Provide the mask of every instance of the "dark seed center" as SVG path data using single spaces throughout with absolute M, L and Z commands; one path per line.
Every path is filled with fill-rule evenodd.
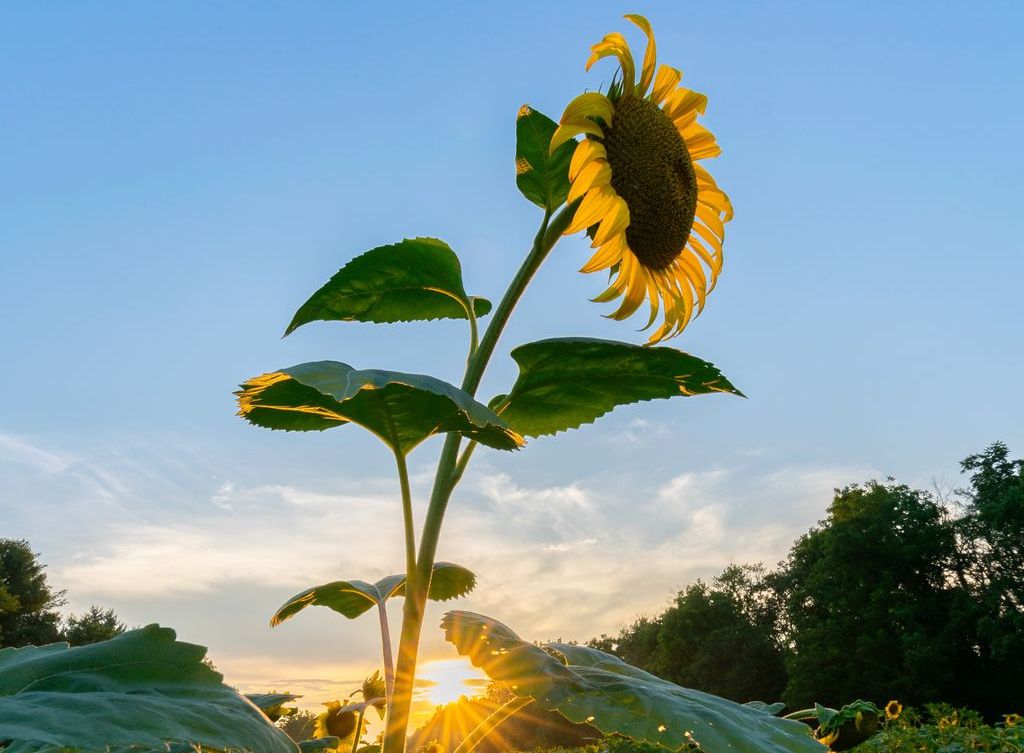
M 613 127 L 605 129 L 604 142 L 612 172 L 611 183 L 616 192 L 625 200 L 630 212 L 630 224 L 626 231 L 626 238 L 630 248 L 644 267 L 654 270 L 664 269 L 677 257 L 686 244 L 693 223 L 697 201 L 697 186 L 692 162 L 682 136 L 661 108 L 649 100 L 630 96 L 620 98 L 616 104 Z

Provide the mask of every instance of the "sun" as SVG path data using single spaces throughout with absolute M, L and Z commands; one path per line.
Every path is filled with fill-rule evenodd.
M 419 699 L 427 700 L 436 706 L 444 705 L 456 701 L 462 696 L 471 696 L 481 694 L 489 681 L 482 671 L 474 667 L 463 657 L 452 659 L 434 660 L 425 663 L 418 668 L 418 686 L 417 695 Z

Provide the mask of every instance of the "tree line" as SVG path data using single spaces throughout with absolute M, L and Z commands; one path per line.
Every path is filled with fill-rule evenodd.
M 772 570 L 761 565 L 732 565 L 710 582 L 699 581 L 679 593 L 672 604 L 657 617 L 642 617 L 615 636 L 603 635 L 589 643 L 669 680 L 739 701 L 783 699 L 791 710 L 820 703 L 836 707 L 859 697 L 883 703 L 892 697 L 910 705 L 939 701 L 975 708 L 989 718 L 1024 709 L 1024 461 L 1010 459 L 1007 446 L 999 441 L 960 463 L 969 485 L 948 498 L 892 481 L 871 481 L 837 490 L 824 519 L 794 542 L 787 558 Z
M 66 603 L 66 591 L 53 589 L 48 582 L 45 569 L 26 540 L 3 538 L 0 542 L 0 648 L 48 644 L 63 640 L 74 646 L 90 644 L 111 638 L 125 631 L 125 625 L 119 621 L 114 611 L 94 605 L 82 614 L 65 616 L 59 611 Z

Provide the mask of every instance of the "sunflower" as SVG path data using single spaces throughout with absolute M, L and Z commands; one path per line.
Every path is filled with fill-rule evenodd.
M 1021 715 L 1016 713 L 1013 713 L 1004 715 L 1004 722 L 1006 727 L 1014 727 L 1020 724 L 1022 720 Z
M 598 60 L 612 55 L 618 59 L 622 79 L 614 79 L 607 93 L 587 92 L 569 102 L 551 142 L 551 150 L 581 134 L 586 135 L 574 152 L 569 171 L 571 186 L 568 203 L 582 199 L 566 234 L 587 230 L 596 252 L 580 272 L 611 270 L 611 285 L 593 300 L 600 303 L 623 298 L 610 317 L 621 321 L 636 312 L 646 297 L 650 303 L 649 329 L 661 313 L 664 321 L 648 340 L 652 344 L 679 334 L 695 314 L 699 314 L 721 271 L 724 224 L 734 216 L 730 201 L 699 161 L 721 153 L 713 135 L 696 121 L 707 105 L 706 96 L 679 86 L 682 72 L 665 64 L 656 68 L 656 44 L 649 21 L 641 15 L 624 16 L 644 32 L 647 44 L 638 81 L 634 59 L 624 36 L 613 32 L 592 47 L 587 70 Z
M 900 716 L 903 710 L 903 705 L 896 700 L 890 700 L 885 707 L 885 715 L 888 720 L 895 720 Z

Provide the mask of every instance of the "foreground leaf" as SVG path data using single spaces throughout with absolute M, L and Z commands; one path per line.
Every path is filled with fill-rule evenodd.
M 516 122 L 516 185 L 528 200 L 549 211 L 553 211 L 564 203 L 568 195 L 570 184 L 568 175 L 569 167 L 577 142 L 573 139 L 560 146 L 553 154 L 548 154 L 551 138 L 557 128 L 557 124 L 549 118 L 525 104 L 519 110 Z
M 442 623 L 447 639 L 494 680 L 505 681 L 516 695 L 531 697 L 544 708 L 557 711 L 574 723 L 589 723 L 605 734 L 617 734 L 677 751 L 694 743 L 707 753 L 823 753 L 823 747 L 811 737 L 810 729 L 802 723 L 770 716 L 763 711 L 670 683 L 596 649 L 555 643 L 538 646 L 522 640 L 510 629 L 496 620 L 469 612 L 453 611 L 446 614 Z
M 334 750 L 340 745 L 341 741 L 338 737 L 328 736 L 320 738 L 303 741 L 298 744 L 299 749 L 301 753 L 320 753 L 321 751 Z
M 297 712 L 297 708 L 293 707 L 284 708 L 284 705 L 301 697 L 301 696 L 289 693 L 269 693 L 265 694 L 245 694 L 245 697 L 264 713 L 270 720 L 275 722 L 283 716 L 292 716 Z
M 510 393 L 493 398 L 491 405 L 510 426 L 524 436 L 540 436 L 575 428 L 591 422 L 620 405 L 649 400 L 721 392 L 743 396 L 714 365 L 681 351 L 667 347 L 646 347 L 620 342 L 586 338 L 554 338 L 526 344 L 515 348 L 511 354 L 519 366 L 520 373 Z
M 743 704 L 746 706 L 761 711 L 770 715 L 776 715 L 785 708 L 785 704 L 781 702 L 776 702 L 771 704 L 761 701 L 750 701 Z
M 114 747 L 164 748 L 164 742 L 199 744 L 221 749 L 231 748 L 262 753 L 294 753 L 296 746 L 251 703 L 223 683 L 221 675 L 203 664 L 204 647 L 176 641 L 173 630 L 151 625 L 99 643 L 69 649 L 67 644 L 0 649 L 0 739 L 14 741 L 24 750 L 57 746 L 83 751 L 103 751 Z
M 396 451 L 406 454 L 432 434 L 454 431 L 490 447 L 506 450 L 517 449 L 525 442 L 488 408 L 457 387 L 430 376 L 380 370 L 357 370 L 342 362 L 320 361 L 301 364 L 259 376 L 245 382 L 237 395 L 240 415 L 252 423 L 266 428 L 297 431 L 322 430 L 352 422 L 367 429 Z
M 325 606 L 350 619 L 355 619 L 373 607 L 395 596 L 404 596 L 406 576 L 400 574 L 388 576 L 372 584 L 359 580 L 337 581 L 310 588 L 292 597 L 271 618 L 271 627 L 276 626 L 308 606 Z M 445 601 L 460 597 L 470 592 L 475 587 L 476 577 L 473 572 L 462 566 L 445 562 L 435 562 L 427 598 L 432 600 Z
M 351 260 L 300 307 L 285 332 L 286 336 L 301 326 L 312 321 L 354 321 L 384 323 L 445 318 L 467 319 L 471 310 L 479 317 L 491 311 L 491 303 L 485 299 L 468 297 L 463 285 L 460 261 L 454 251 L 442 241 L 432 238 L 413 238 L 396 244 L 377 247 Z

